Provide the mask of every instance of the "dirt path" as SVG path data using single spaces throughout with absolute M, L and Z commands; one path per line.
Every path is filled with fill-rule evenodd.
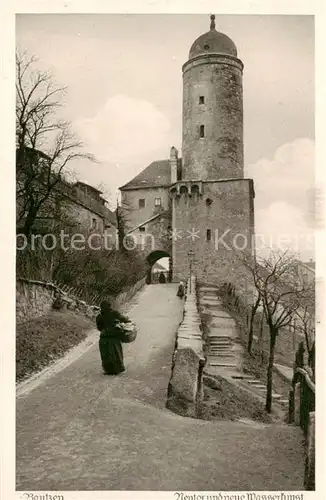
M 118 377 L 102 376 L 97 344 L 80 358 L 17 401 L 17 445 L 16 490 L 196 490 L 285 490 L 302 489 L 303 465 L 300 432 L 298 428 L 285 426 L 257 426 L 228 422 L 208 422 L 179 417 L 165 409 L 166 392 L 170 374 L 176 327 L 181 319 L 181 303 L 175 297 L 176 285 L 153 285 L 145 288 L 129 315 L 138 324 L 139 334 L 136 343 L 125 346 L 126 372 Z

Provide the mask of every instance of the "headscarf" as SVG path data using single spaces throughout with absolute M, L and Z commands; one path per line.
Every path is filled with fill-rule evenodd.
M 112 311 L 111 304 L 108 300 L 103 300 L 100 306 L 101 308 L 101 313 L 103 314 L 107 314 L 105 313 Z

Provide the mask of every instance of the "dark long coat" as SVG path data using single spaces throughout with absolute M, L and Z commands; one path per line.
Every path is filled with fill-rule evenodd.
M 99 346 L 104 373 L 115 375 L 125 371 L 123 356 L 122 344 L 121 343 L 124 332 L 116 324 L 120 322 L 127 322 L 130 320 L 117 311 L 111 310 L 101 313 L 97 316 L 96 321 L 97 327 L 100 332 Z

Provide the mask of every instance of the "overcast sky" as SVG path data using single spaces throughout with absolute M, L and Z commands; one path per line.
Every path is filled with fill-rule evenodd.
M 73 166 L 78 177 L 96 186 L 104 184 L 114 200 L 116 188 L 126 182 L 154 160 L 167 158 L 172 144 L 181 150 L 182 119 L 182 79 L 181 66 L 187 60 L 190 46 L 196 38 L 209 29 L 209 15 L 19 15 L 16 20 L 17 46 L 37 57 L 39 69 L 50 69 L 57 83 L 68 87 L 65 113 L 87 147 L 100 161 L 98 165 L 81 164 Z M 313 18 L 308 16 L 269 16 L 233 15 L 216 17 L 216 28 L 231 37 L 238 47 L 238 55 L 244 64 L 244 112 L 245 176 L 254 178 L 256 193 L 256 232 L 266 237 L 282 233 L 290 236 L 293 250 L 298 240 L 301 257 L 306 259 L 312 256 L 311 237 L 313 230 L 311 191 L 314 180 L 314 27 Z

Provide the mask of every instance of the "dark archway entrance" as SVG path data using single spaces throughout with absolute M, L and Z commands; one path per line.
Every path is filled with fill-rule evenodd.
M 171 282 L 172 280 L 172 260 L 170 255 L 168 252 L 161 250 L 157 250 L 152 252 L 147 256 L 146 261 L 148 266 L 146 283 L 149 284 L 153 282 L 153 276 L 152 272 L 154 264 L 161 259 L 166 258 L 170 259 L 169 260 L 169 266 L 165 273 L 167 282 Z

